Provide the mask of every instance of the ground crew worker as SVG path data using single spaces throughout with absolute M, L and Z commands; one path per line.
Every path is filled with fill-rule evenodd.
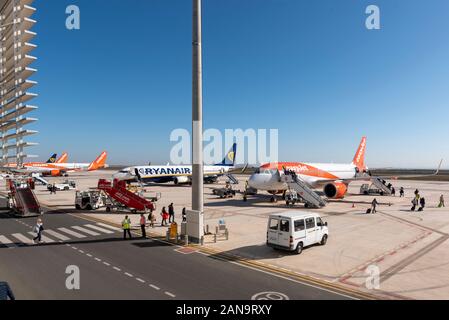
M 126 237 L 128 233 L 130 239 L 132 238 L 130 230 L 131 226 L 131 222 L 130 218 L 126 215 L 123 221 L 122 222 L 122 226 L 124 233 L 124 238 L 126 241 Z
M 378 203 L 376 198 L 374 198 L 372 202 L 371 213 L 377 213 L 377 210 L 376 210 Z
M 404 197 L 405 196 L 405 192 L 403 187 L 401 187 L 400 190 L 400 197 Z
M 186 216 L 186 209 L 185 206 L 182 210 L 182 222 L 186 222 L 187 221 Z
M 143 213 L 142 213 L 140 217 L 140 222 L 142 237 L 145 238 L 146 238 L 146 219 Z
M 440 200 L 438 207 L 440 207 L 438 208 L 445 207 L 444 196 L 445 195 L 441 194 L 440 199 Z

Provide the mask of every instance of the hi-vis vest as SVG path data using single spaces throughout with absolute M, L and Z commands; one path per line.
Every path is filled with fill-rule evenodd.
M 124 229 L 130 229 L 130 223 L 131 225 L 130 219 L 124 219 L 122 223 L 123 230 Z

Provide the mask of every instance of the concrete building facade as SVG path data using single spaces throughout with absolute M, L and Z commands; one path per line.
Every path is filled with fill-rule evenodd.
M 30 67 L 37 59 L 30 54 L 37 46 L 31 43 L 36 34 L 31 30 L 36 22 L 31 18 L 37 9 L 31 7 L 34 0 L 0 0 L 0 112 L 1 158 L 2 165 L 9 163 L 16 163 L 20 168 L 26 157 L 30 157 L 25 151 L 27 147 L 37 144 L 24 140 L 29 136 L 38 132 L 24 128 L 29 124 L 38 120 L 27 116 L 31 112 L 38 108 L 28 103 L 37 95 L 28 91 L 38 83 L 29 79 L 37 70 Z

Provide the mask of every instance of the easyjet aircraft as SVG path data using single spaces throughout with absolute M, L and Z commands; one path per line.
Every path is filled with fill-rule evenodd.
M 106 161 L 107 157 L 107 152 L 102 152 L 99 157 L 90 163 L 66 163 L 68 156 L 66 152 L 54 163 L 50 163 L 32 162 L 24 164 L 24 169 L 16 169 L 16 171 L 21 172 L 28 172 L 41 173 L 45 175 L 49 175 L 56 176 L 64 175 L 70 172 L 85 171 L 94 171 L 103 168 L 107 167 Z
M 352 162 L 348 164 L 318 163 L 283 162 L 263 164 L 248 180 L 248 185 L 253 188 L 259 190 L 264 190 L 273 195 L 282 193 L 288 190 L 288 185 L 281 178 L 285 171 L 294 172 L 298 178 L 305 182 L 310 187 L 315 189 L 319 188 L 323 188 L 324 193 L 327 198 L 336 199 L 344 198 L 347 193 L 349 182 L 359 180 L 369 180 L 377 178 L 385 179 L 394 177 L 372 177 L 365 163 L 366 137 L 363 137 Z M 421 177 L 425 175 L 415 175 L 413 176 L 402 176 L 405 177 Z M 439 174 L 439 167 L 438 169 L 433 175 Z

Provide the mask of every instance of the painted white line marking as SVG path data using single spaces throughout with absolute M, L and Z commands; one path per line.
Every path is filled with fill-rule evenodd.
M 98 258 L 95 258 L 96 261 L 101 262 L 102 260 Z
M 68 234 L 77 238 L 85 238 L 86 236 L 71 230 L 63 227 L 64 228 L 59 228 L 57 229 L 63 232 Z
M 142 283 L 145 283 L 145 281 L 139 278 L 136 278 L 136 280 Z
M 110 264 L 106 262 L 103 262 L 104 265 L 109 266 L 110 266 Z
M 18 246 L 15 244 L 10 240 L 4 236 L 0 235 L 0 243 L 1 243 L 7 247 L 9 248 L 16 247 Z
M 115 231 L 119 231 L 122 229 L 106 224 L 102 223 L 98 222 L 100 223 L 97 223 L 97 225 L 110 229 Z
M 80 226 L 72 226 L 72 228 L 77 230 L 83 232 L 92 236 L 99 236 L 100 234 L 96 232 L 90 230 L 82 227 Z
M 73 246 L 72 245 L 72 249 L 77 250 L 78 250 L 78 248 Z
M 151 287 L 156 290 L 160 290 L 160 288 L 152 284 L 150 284 L 150 288 Z
M 117 267 L 113 267 L 113 269 L 117 271 L 121 271 L 121 269 Z
M 54 240 L 49 238 L 42 234 L 41 237 L 42 240 L 47 243 L 53 243 L 56 241 Z M 28 234 L 30 234 L 34 239 L 35 233 L 33 232 L 28 232 Z
M 129 277 L 135 277 L 131 274 L 126 272 L 124 274 L 128 276 Z
M 92 257 L 92 255 L 90 254 L 85 254 L 89 257 Z
M 63 241 L 67 241 L 71 239 L 55 231 L 51 230 L 45 230 L 45 232 L 54 237 L 59 239 Z
M 16 234 L 12 234 L 13 237 L 24 243 L 27 243 L 28 244 L 32 242 L 32 239 L 30 239 L 19 233 L 14 233 Z
M 109 234 L 113 234 L 114 232 L 110 230 L 96 226 L 91 224 L 88 224 L 84 226 L 98 231 L 104 233 Z
M 86 253 L 82 250 L 77 250 L 81 253 L 83 254 Z
M 169 292 L 165 292 L 165 294 L 173 298 L 177 297 L 173 294 Z

